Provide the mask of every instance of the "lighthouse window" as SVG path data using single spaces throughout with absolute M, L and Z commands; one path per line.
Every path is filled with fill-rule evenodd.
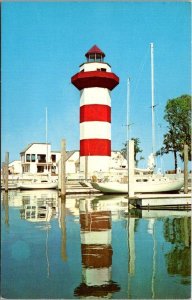
M 96 61 L 102 61 L 102 58 L 101 54 L 96 54 Z
M 106 68 L 97 68 L 97 72 L 98 71 L 106 72 Z
M 92 60 L 92 62 L 95 61 L 95 54 L 91 54 L 90 53 L 89 58 L 90 63 Z

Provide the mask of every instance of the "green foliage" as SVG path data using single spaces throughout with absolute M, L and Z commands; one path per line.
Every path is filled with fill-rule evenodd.
M 163 147 L 158 151 L 157 151 L 156 155 L 161 155 L 166 154 L 173 151 L 175 162 L 175 171 L 177 168 L 177 155 L 178 153 L 183 160 L 183 154 L 184 144 L 188 144 L 189 154 L 189 160 L 191 160 L 191 96 L 187 95 L 180 96 L 180 97 L 168 100 L 165 109 L 165 113 L 164 118 L 168 124 L 167 129 L 168 127 L 168 132 L 164 136 Z
M 142 155 L 138 160 L 137 157 L 138 153 L 141 153 L 143 151 L 140 147 L 140 145 L 139 147 L 140 142 L 139 138 L 132 138 L 130 139 L 134 140 L 134 155 L 135 165 L 137 166 L 139 161 L 145 158 Z M 126 142 L 122 145 L 124 145 L 124 148 L 121 149 L 121 153 L 125 159 L 126 157 L 127 159 L 127 142 Z

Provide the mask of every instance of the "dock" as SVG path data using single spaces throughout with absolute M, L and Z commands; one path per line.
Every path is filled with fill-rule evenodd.
M 80 194 L 90 194 L 88 195 L 93 194 L 101 194 L 101 192 L 95 189 L 90 185 L 85 184 L 82 182 L 70 183 L 70 182 L 66 184 L 66 195 L 71 195 L 75 194 L 73 195 Z
M 74 181 L 70 182 L 69 180 L 66 185 L 66 195 L 75 195 L 79 194 L 83 195 L 93 195 L 91 194 L 101 195 L 101 192 L 95 189 L 89 184 L 87 184 L 83 182 Z M 8 190 L 18 190 L 19 188 L 19 182 L 17 183 L 13 183 L 9 182 L 8 186 Z M 5 186 L 2 183 L 1 187 L 1 190 L 5 190 Z M 57 191 L 60 193 L 60 190 Z
M 167 209 L 190 210 L 191 208 L 191 194 L 185 194 L 181 193 L 183 194 L 141 194 L 135 195 L 135 197 L 129 199 L 129 203 L 135 207 L 137 208 L 150 210 L 151 209 Z

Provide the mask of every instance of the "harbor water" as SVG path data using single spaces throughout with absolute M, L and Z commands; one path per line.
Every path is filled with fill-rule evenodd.
M 8 299 L 87 299 L 93 298 L 130 299 L 189 299 L 191 295 L 191 211 L 128 210 L 127 199 L 123 196 L 100 196 L 92 195 L 86 196 L 74 195 L 67 196 L 65 200 L 60 199 L 56 190 L 42 191 L 9 191 L 9 193 L 2 193 L 1 204 L 1 297 Z

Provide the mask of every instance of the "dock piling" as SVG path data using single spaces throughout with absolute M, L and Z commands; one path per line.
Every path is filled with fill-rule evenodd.
M 85 156 L 85 179 L 87 182 L 88 176 L 88 156 Z
M 66 179 L 65 181 L 66 175 L 65 163 L 66 159 L 66 143 L 65 139 L 62 139 L 61 144 L 61 170 L 60 174 L 61 178 L 61 198 L 65 197 L 66 193 Z
M 128 145 L 129 149 L 128 147 L 128 197 L 130 198 L 134 197 L 134 140 L 129 140 Z
M 188 145 L 184 145 L 184 193 L 187 194 L 188 192 Z

